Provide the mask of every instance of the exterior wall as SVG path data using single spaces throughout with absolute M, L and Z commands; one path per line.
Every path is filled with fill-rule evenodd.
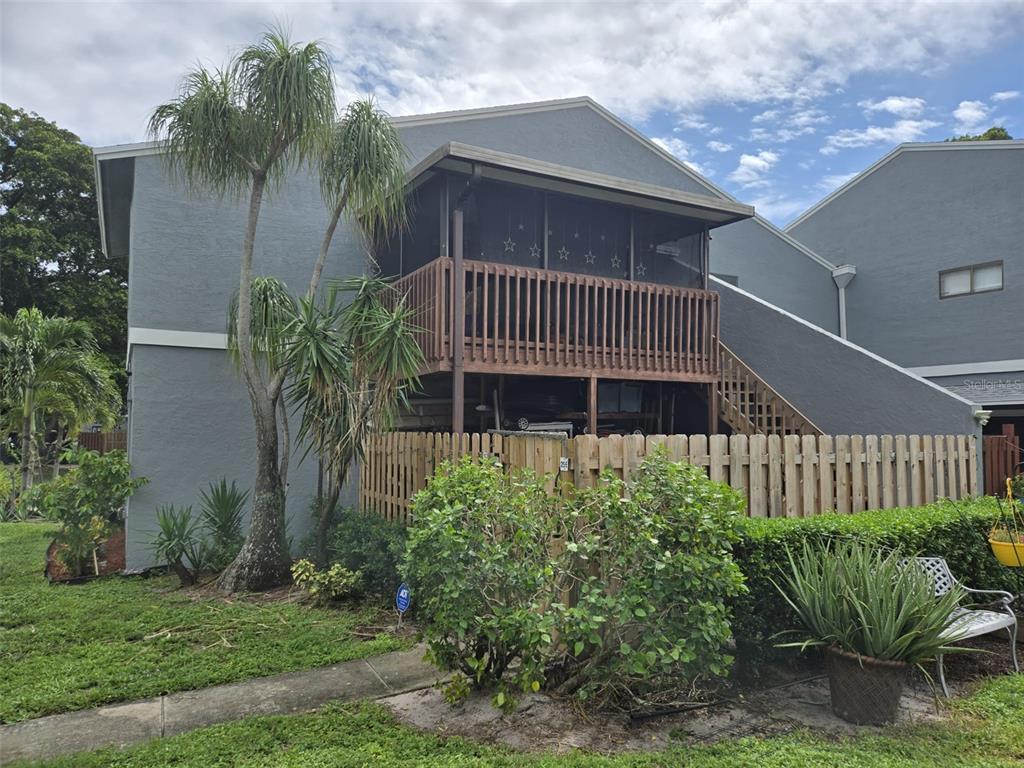
M 191 506 L 196 514 L 200 509 L 199 491 L 223 477 L 244 489 L 252 489 L 254 479 L 253 460 L 255 449 L 252 418 L 243 382 L 224 351 L 141 345 L 134 345 L 131 354 L 129 449 L 135 474 L 150 481 L 130 498 L 126 523 L 127 570 L 138 570 L 154 564 L 148 547 L 156 527 L 156 509 L 162 505 Z M 286 511 L 291 539 L 297 547 L 311 530 L 310 503 L 316 487 L 316 462 L 314 457 L 301 462 L 294 455 L 290 468 Z M 355 503 L 355 484 L 347 484 L 341 504 Z
M 762 224 L 753 220 L 746 220 L 712 231 L 710 253 L 712 273 L 738 277 L 738 287 L 756 295 L 831 332 L 838 333 L 838 299 L 837 290 L 829 268 L 813 260 L 783 238 L 774 234 Z
M 911 367 L 1024 358 L 1024 321 L 1019 320 L 1024 298 L 1024 141 L 1015 147 L 975 145 L 969 148 L 905 150 L 787 231 L 791 235 L 835 263 L 855 263 L 858 273 L 847 289 L 848 339 L 902 365 Z M 938 274 L 941 270 L 1004 259 L 1004 291 L 940 299 Z
M 763 379 L 828 434 L 980 434 L 972 404 L 860 348 L 721 281 L 713 281 L 721 296 L 721 340 Z

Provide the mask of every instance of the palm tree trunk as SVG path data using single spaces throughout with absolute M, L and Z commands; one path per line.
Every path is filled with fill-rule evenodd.
M 331 243 L 341 216 L 347 203 L 348 195 L 347 189 L 333 211 L 325 232 L 314 268 L 307 296 L 311 299 L 315 294 L 319 284 Z
M 34 407 L 34 389 L 26 386 L 23 397 L 22 427 L 21 440 L 21 455 L 20 470 L 21 476 L 20 491 L 23 492 L 32 486 L 31 463 L 31 453 L 33 440 L 32 419 Z
M 277 428 L 276 399 L 264 384 L 252 350 L 251 335 L 252 265 L 255 236 L 266 179 L 265 172 L 254 173 L 240 270 L 237 333 L 239 354 L 250 398 L 255 428 L 257 459 L 253 498 L 253 507 L 248 534 L 239 554 L 218 579 L 218 585 L 224 592 L 255 591 L 270 588 L 287 582 L 290 576 L 289 567 L 290 562 L 285 529 L 285 495 L 280 473 Z

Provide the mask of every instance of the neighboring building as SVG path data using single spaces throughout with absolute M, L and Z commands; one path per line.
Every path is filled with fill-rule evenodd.
M 787 227 L 785 232 L 835 264 L 854 264 L 857 273 L 845 290 L 848 339 L 993 411 L 985 433 L 999 434 L 1011 425 L 1019 436 L 1024 434 L 1024 140 L 903 144 L 814 206 Z
M 835 336 L 841 316 L 830 264 L 719 190 L 588 98 L 394 119 L 411 156 L 407 188 L 417 211 L 408 231 L 374 254 L 384 273 L 396 276 L 417 308 L 424 357 L 423 388 L 404 421 L 405 427 L 440 430 L 547 424 L 590 432 L 975 433 L 975 405 Z M 222 476 L 248 484 L 252 475 L 253 431 L 245 389 L 225 354 L 227 305 L 236 287 L 244 210 L 237 202 L 187 192 L 168 174 L 155 146 L 146 144 L 96 150 L 104 248 L 129 259 L 129 453 L 135 471 L 151 481 L 130 500 L 127 523 L 128 569 L 147 567 L 156 506 L 195 504 L 199 488 Z M 306 285 L 327 216 L 314 178 L 297 174 L 265 202 L 256 242 L 255 273 L 278 275 L 294 289 Z M 292 464 L 287 509 L 295 542 L 304 538 L 315 481 L 313 461 Z M 356 274 L 369 268 L 359 233 L 345 223 L 334 240 L 324 277 Z M 764 278 L 750 279 L 737 268 L 754 261 L 762 265 Z M 739 274 L 738 288 L 711 276 Z

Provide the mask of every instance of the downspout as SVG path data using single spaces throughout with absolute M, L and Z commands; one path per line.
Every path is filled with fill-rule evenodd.
M 846 299 L 845 289 L 856 275 L 856 266 L 847 264 L 833 268 L 832 273 L 832 277 L 838 288 L 839 335 L 843 340 L 848 338 L 847 322 Z

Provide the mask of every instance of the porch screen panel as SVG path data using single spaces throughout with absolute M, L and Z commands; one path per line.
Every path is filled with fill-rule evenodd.
M 630 234 L 628 209 L 587 199 L 555 194 L 550 194 L 548 202 L 548 215 L 549 269 L 612 278 L 629 278 L 629 248 Z
M 480 183 L 467 206 L 466 217 L 466 258 L 491 262 L 538 268 L 543 266 L 544 226 L 543 192 L 528 188 L 487 180 Z
M 636 215 L 636 239 L 635 276 L 636 280 L 683 287 L 703 287 L 701 255 L 702 225 L 698 222 L 662 213 L 638 211 Z
M 402 274 L 408 274 L 443 255 L 441 249 L 441 196 L 444 186 L 444 178 L 436 177 L 418 188 L 407 200 L 409 225 L 402 235 Z

